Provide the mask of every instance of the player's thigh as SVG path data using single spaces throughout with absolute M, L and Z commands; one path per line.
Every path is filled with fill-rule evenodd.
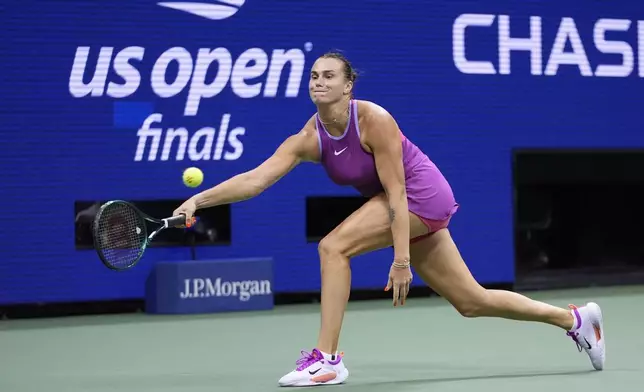
M 412 264 L 416 272 L 432 289 L 459 309 L 474 305 L 484 297 L 486 291 L 474 278 L 463 260 L 459 251 L 452 238 L 448 229 L 441 229 L 430 236 L 412 245 L 410 249 Z
M 321 241 L 319 246 L 320 252 L 335 253 L 340 253 L 348 257 L 354 257 L 372 251 L 392 246 L 393 240 L 389 218 L 389 205 L 386 194 L 382 193 L 373 197 L 348 217 Z M 416 215 L 408 212 L 410 217 L 410 239 L 428 233 L 428 229 Z

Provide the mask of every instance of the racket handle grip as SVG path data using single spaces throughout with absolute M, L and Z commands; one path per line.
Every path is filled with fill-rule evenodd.
M 171 227 L 169 228 L 184 226 L 186 222 L 186 216 L 182 214 L 177 216 L 176 216 L 164 219 L 163 218 L 164 226 L 165 227 Z

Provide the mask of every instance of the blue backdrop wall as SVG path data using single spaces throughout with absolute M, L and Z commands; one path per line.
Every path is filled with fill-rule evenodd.
M 637 2 L 603 2 L 431 1 L 325 1 L 249 0 L 208 1 L 195 12 L 181 2 L 129 1 L 24 1 L 5 5 L 2 54 L 2 140 L 0 144 L 3 216 L 0 268 L 0 303 L 143 298 L 143 283 L 154 261 L 189 259 L 187 248 L 152 248 L 137 268 L 119 275 L 102 267 L 92 250 L 74 250 L 74 200 L 188 198 L 194 191 L 181 185 L 181 170 L 190 165 L 203 168 L 208 186 L 251 168 L 267 158 L 284 138 L 298 131 L 314 110 L 307 93 L 308 72 L 316 57 L 329 49 L 341 49 L 362 73 L 355 90 L 358 98 L 374 100 L 392 112 L 407 136 L 428 153 L 450 180 L 461 207 L 452 224 L 452 232 L 475 277 L 483 283 L 514 281 L 511 152 L 514 147 L 630 147 L 643 145 L 639 98 L 644 68 L 644 8 Z M 331 184 L 319 166 L 303 165 L 258 198 L 232 206 L 232 245 L 199 249 L 199 258 L 274 256 L 276 292 L 318 290 L 320 278 L 316 244 L 305 242 L 305 196 L 356 194 Z M 390 249 L 355 259 L 353 281 L 355 288 L 382 288 L 386 282 Z M 166 137 L 182 127 L 186 143 L 166 143 Z

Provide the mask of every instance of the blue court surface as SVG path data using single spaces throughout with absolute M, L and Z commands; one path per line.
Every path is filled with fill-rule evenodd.
M 594 371 L 586 354 L 578 352 L 575 344 L 562 331 L 547 325 L 496 319 L 464 319 L 442 298 L 412 299 L 404 308 L 392 308 L 387 300 L 349 303 L 340 346 L 351 374 L 346 384 L 327 388 L 358 391 L 545 391 L 640 390 L 644 364 L 640 354 L 644 349 L 644 341 L 640 338 L 644 319 L 641 310 L 644 286 L 625 287 L 527 293 L 531 297 L 561 306 L 596 301 L 601 305 L 604 315 L 607 346 L 607 363 L 604 371 Z M 294 367 L 301 348 L 309 351 L 316 340 L 319 322 L 318 305 L 280 306 L 272 311 L 245 313 L 226 313 L 191 316 L 112 315 L 6 321 L 0 322 L 0 391 L 32 392 L 155 391 L 246 391 L 251 392 L 284 390 L 277 386 L 277 380 Z

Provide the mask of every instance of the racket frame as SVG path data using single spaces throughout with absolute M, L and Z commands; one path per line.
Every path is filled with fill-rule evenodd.
M 117 271 L 121 271 L 129 269 L 138 264 L 148 246 L 155 236 L 167 228 L 178 227 L 185 225 L 185 215 L 182 214 L 175 216 L 159 219 L 151 216 L 143 212 L 132 203 L 124 200 L 111 200 L 103 204 L 95 216 L 93 222 L 92 232 L 94 241 L 94 247 L 102 263 L 109 269 Z M 140 229 L 144 232 L 146 239 L 140 248 L 138 256 L 135 260 L 124 267 L 117 267 L 107 262 L 103 254 L 102 250 L 98 248 L 97 243 L 96 235 L 98 231 L 100 218 L 104 210 L 114 204 L 118 204 L 125 205 L 133 210 L 142 221 L 147 221 L 159 225 L 159 227 L 148 235 L 148 227 L 144 223 Z

